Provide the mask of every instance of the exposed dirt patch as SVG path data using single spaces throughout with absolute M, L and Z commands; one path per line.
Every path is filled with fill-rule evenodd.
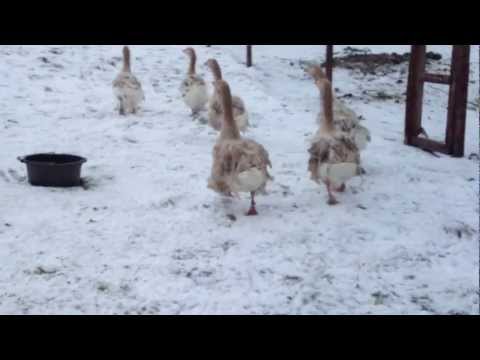
M 375 75 L 378 73 L 386 74 L 398 71 L 397 66 L 404 64 L 408 64 L 410 57 L 410 53 L 399 54 L 397 53 L 387 53 L 373 54 L 366 50 L 347 47 L 341 56 L 334 57 L 334 66 L 351 70 L 359 71 L 366 75 L 366 74 Z M 438 62 L 442 59 L 442 55 L 432 52 L 427 52 L 427 63 Z

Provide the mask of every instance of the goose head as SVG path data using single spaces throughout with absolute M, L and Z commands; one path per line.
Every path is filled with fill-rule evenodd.
M 327 78 L 324 71 L 323 70 L 320 65 L 311 65 L 306 69 L 306 73 L 310 75 L 315 81 L 315 83 L 316 83 L 321 80 L 325 80 Z
M 186 55 L 191 58 L 194 57 L 195 57 L 195 50 L 191 47 L 187 47 L 189 48 L 185 48 L 182 52 Z
M 205 64 L 210 70 L 212 72 L 215 81 L 222 80 L 222 72 L 217 60 L 213 59 L 209 59 Z

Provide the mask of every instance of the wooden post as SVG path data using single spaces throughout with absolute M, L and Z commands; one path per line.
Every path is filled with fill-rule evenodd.
M 246 49 L 247 51 L 246 61 L 247 67 L 252 67 L 253 63 L 252 56 L 252 45 L 247 45 Z
M 422 113 L 424 89 L 424 80 L 426 61 L 426 45 L 412 45 L 411 52 L 410 64 L 407 94 L 406 114 L 405 129 L 405 144 L 410 145 L 414 145 L 414 140 L 421 132 Z
M 332 84 L 333 82 L 333 46 L 335 45 L 327 45 L 326 54 L 326 69 L 327 77 Z
M 463 157 L 464 155 L 467 107 L 469 82 L 470 50 L 470 45 L 454 45 L 452 54 L 451 77 L 451 84 L 449 98 L 449 103 L 446 138 L 446 144 L 451 155 L 455 157 Z

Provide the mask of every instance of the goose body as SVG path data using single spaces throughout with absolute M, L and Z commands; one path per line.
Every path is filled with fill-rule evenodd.
M 347 133 L 353 138 L 355 143 L 360 151 L 365 150 L 371 140 L 371 135 L 369 130 L 361 124 L 359 118 L 356 113 L 340 101 L 334 98 L 334 126 L 337 131 L 341 131 Z M 318 124 L 321 125 L 325 120 L 322 112 L 321 111 L 317 119 Z
M 311 174 L 311 179 L 319 184 L 324 184 L 327 189 L 329 197 L 328 204 L 333 205 L 338 203 L 332 191 L 344 191 L 346 182 L 356 176 L 361 174 L 360 159 L 359 150 L 353 137 L 348 133 L 337 129 L 334 124 L 333 112 L 333 94 L 331 83 L 326 79 L 321 79 L 316 82 L 321 94 L 323 108 L 323 112 L 322 116 L 324 120 L 320 128 L 312 142 L 309 152 L 310 157 L 309 162 L 309 170 Z
M 113 89 L 114 95 L 118 102 L 119 113 L 122 115 L 137 113 L 141 104 L 146 99 L 140 82 L 133 74 L 131 70 L 130 51 L 128 47 L 124 47 L 123 52 L 123 69 L 113 82 Z
M 263 191 L 267 183 L 271 178 L 267 170 L 271 165 L 268 154 L 264 147 L 252 140 L 246 139 L 227 139 L 225 140 L 219 140 L 215 146 L 213 154 L 214 162 L 211 176 L 209 180 L 209 188 L 224 195 L 228 195 L 240 193 L 249 193 Z
M 208 116 L 209 124 L 214 130 L 221 131 L 224 116 L 222 104 L 218 94 L 214 91 L 208 103 Z M 234 120 L 240 132 L 245 132 L 249 126 L 249 116 L 244 101 L 238 96 L 232 95 L 232 103 Z M 222 74 L 221 69 L 218 63 L 215 59 L 211 59 L 206 62 L 214 76 L 214 81 L 222 80 Z
M 309 149 L 310 157 L 309 169 L 313 180 L 318 183 L 327 183 L 331 184 L 332 188 L 337 189 L 341 188 L 344 184 L 352 178 L 360 174 L 360 161 L 357 147 L 354 141 L 348 135 L 340 133 L 334 134 L 327 134 L 319 134 L 312 144 L 311 148 Z
M 184 52 L 189 58 L 189 68 L 187 76 L 182 82 L 180 89 L 182 98 L 185 103 L 191 110 L 194 116 L 204 109 L 208 101 L 208 92 L 206 83 L 202 77 L 196 74 L 196 54 L 193 48 L 187 48 Z
M 220 136 L 214 148 L 213 155 L 213 163 L 211 175 L 208 182 L 208 187 L 218 193 L 229 196 L 240 193 L 249 193 L 251 196 L 251 208 L 247 215 L 256 215 L 255 202 L 255 195 L 265 190 L 267 182 L 272 179 L 268 171 L 271 164 L 268 153 L 262 145 L 252 140 L 242 138 L 233 118 L 233 112 L 231 94 L 227 83 L 221 80 L 215 82 L 215 90 L 221 99 L 224 112 L 224 120 Z

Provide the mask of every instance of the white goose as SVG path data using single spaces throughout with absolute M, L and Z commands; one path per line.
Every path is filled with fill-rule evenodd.
M 334 128 L 345 132 L 351 135 L 360 151 L 365 150 L 369 142 L 371 142 L 371 135 L 368 129 L 360 124 L 359 118 L 354 111 L 349 108 L 342 102 L 333 95 Z M 308 73 L 314 78 L 315 82 L 327 78 L 321 67 L 317 65 L 314 65 L 308 68 Z M 319 125 L 326 121 L 321 111 L 317 119 Z
M 114 94 L 119 104 L 119 111 L 120 115 L 135 114 L 138 112 L 140 104 L 146 99 L 140 81 L 132 74 L 131 65 L 131 57 L 129 48 L 126 45 L 123 49 L 123 69 L 113 82 L 113 86 Z
M 272 179 L 268 171 L 271 164 L 268 153 L 263 146 L 252 140 L 242 138 L 233 115 L 232 98 L 228 84 L 224 80 L 215 81 L 215 91 L 221 102 L 223 108 L 224 120 L 219 138 L 214 148 L 213 155 L 213 163 L 211 176 L 208 183 L 209 188 L 221 194 L 229 196 L 240 193 L 249 193 L 251 196 L 251 207 L 246 216 L 253 216 L 258 214 L 255 205 L 255 195 L 259 192 L 263 192 L 268 181 Z
M 320 91 L 323 108 L 323 112 L 322 116 L 324 120 L 312 143 L 309 153 L 310 153 L 309 168 L 312 180 L 318 183 L 323 183 L 327 188 L 329 198 L 328 205 L 334 205 L 338 203 L 332 191 L 344 192 L 346 187 L 345 183 L 352 178 L 361 174 L 360 159 L 359 150 L 354 140 L 349 134 L 335 128 L 333 105 L 333 93 L 331 83 L 325 78 L 320 78 L 315 82 Z
M 214 130 L 220 131 L 222 127 L 224 115 L 221 100 L 214 90 L 208 104 L 208 114 L 209 124 Z M 233 116 L 238 128 L 241 132 L 245 132 L 249 125 L 249 116 L 244 103 L 240 97 L 232 95 Z M 216 59 L 209 59 L 206 64 L 210 69 L 214 78 L 214 82 L 222 80 L 222 71 Z
M 208 101 L 208 93 L 206 84 L 203 78 L 196 74 L 196 63 L 197 59 L 195 51 L 193 48 L 188 48 L 183 51 L 189 58 L 189 66 L 187 76 L 182 83 L 180 89 L 183 99 L 186 104 L 192 111 L 192 116 L 197 115 L 200 111 L 204 109 Z

